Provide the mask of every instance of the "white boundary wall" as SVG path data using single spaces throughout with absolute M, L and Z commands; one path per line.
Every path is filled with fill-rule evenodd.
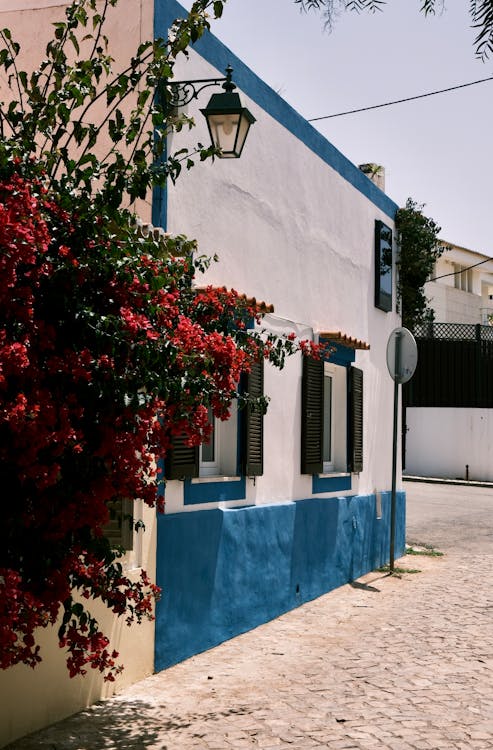
M 493 481 L 493 422 L 491 409 L 414 407 L 407 409 L 406 466 L 405 473 L 409 475 L 455 479 L 465 479 L 468 464 L 469 480 L 486 481 Z

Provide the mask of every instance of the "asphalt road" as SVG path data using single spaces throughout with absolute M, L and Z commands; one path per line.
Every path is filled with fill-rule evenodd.
M 407 497 L 407 542 L 413 544 L 430 545 L 440 550 L 450 552 L 461 552 L 469 550 L 475 554 L 490 554 L 493 550 L 493 487 L 484 487 L 405 481 L 404 486 Z

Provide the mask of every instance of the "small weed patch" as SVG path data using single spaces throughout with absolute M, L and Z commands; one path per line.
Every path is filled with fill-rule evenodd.
M 406 555 L 422 556 L 437 557 L 443 556 L 444 553 L 437 550 L 432 547 L 413 547 L 411 546 L 406 548 Z

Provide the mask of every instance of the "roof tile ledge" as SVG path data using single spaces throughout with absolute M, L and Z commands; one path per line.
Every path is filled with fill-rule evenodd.
M 318 336 L 320 340 L 326 340 L 332 343 L 341 345 L 349 348 L 361 350 L 370 350 L 370 344 L 347 335 L 340 331 L 336 332 L 320 332 Z

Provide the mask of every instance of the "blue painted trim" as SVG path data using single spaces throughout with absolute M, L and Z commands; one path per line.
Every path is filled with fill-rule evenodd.
M 193 47 L 198 53 L 219 71 L 224 71 L 227 65 L 231 64 L 234 70 L 234 80 L 240 89 L 260 107 L 302 142 L 383 212 L 393 220 L 399 206 L 385 194 L 355 165 L 337 149 L 308 122 L 239 59 L 233 52 L 210 33 L 206 33 Z M 154 29 L 156 37 L 167 38 L 167 32 L 175 18 L 186 17 L 187 11 L 175 0 L 155 0 Z
M 162 457 L 157 459 L 157 481 L 156 479 L 157 487 L 157 494 L 158 498 L 165 498 L 165 462 Z
M 332 351 L 324 359 L 324 360 L 337 365 L 348 367 L 355 361 L 355 350 L 340 344 L 332 343 L 328 339 L 321 338 L 319 343 L 329 343 Z
M 164 593 L 156 608 L 156 643 L 155 666 L 158 671 L 259 625 L 385 564 L 389 560 L 390 537 L 390 491 L 382 494 L 382 519 L 376 517 L 376 495 L 308 499 L 276 505 L 251 506 L 233 510 L 218 509 L 158 516 L 157 565 L 157 582 Z M 395 555 L 399 558 L 405 551 L 405 494 L 399 491 L 397 498 Z
M 239 500 L 246 499 L 246 482 L 245 477 L 239 477 L 238 480 L 229 481 L 207 482 L 202 483 L 193 481 L 189 479 L 185 480 L 184 485 L 184 504 L 188 505 L 205 504 L 203 503 Z
M 325 477 L 318 475 L 312 475 L 312 494 L 330 492 L 336 492 L 348 490 L 351 490 L 352 486 L 352 478 L 350 474 L 346 476 Z
M 167 192 L 166 187 L 154 186 L 152 194 L 152 212 L 151 217 L 152 224 L 156 227 L 160 227 L 165 231 L 167 231 Z

